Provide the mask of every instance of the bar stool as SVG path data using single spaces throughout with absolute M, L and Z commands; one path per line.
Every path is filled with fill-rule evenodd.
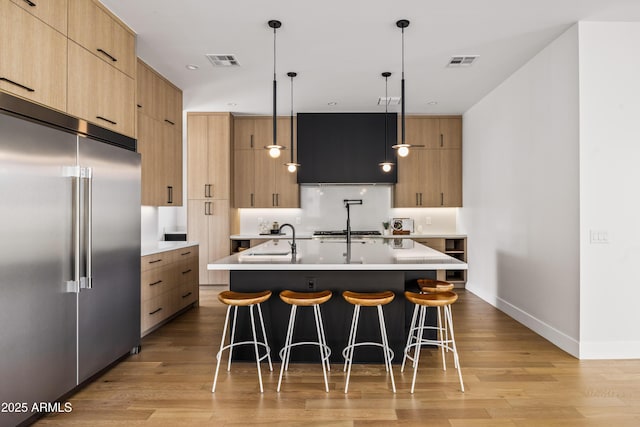
M 387 304 L 394 300 L 395 295 L 392 291 L 387 291 L 375 293 L 361 293 L 349 291 L 344 291 L 342 295 L 347 302 L 354 305 L 354 309 L 348 343 L 342 353 L 345 360 L 345 364 L 343 370 L 347 370 L 345 386 L 345 394 L 348 390 L 349 382 L 355 347 L 364 345 L 377 346 L 381 347 L 383 350 L 386 371 L 390 374 L 393 392 L 395 393 L 396 389 L 391 362 L 394 356 L 393 352 L 389 346 L 382 306 Z M 373 342 L 362 342 L 356 343 L 356 337 L 359 320 L 360 310 L 361 306 L 377 308 L 379 324 L 381 336 L 381 343 Z
M 421 345 L 435 345 L 453 352 L 455 368 L 457 368 L 462 392 L 464 392 L 464 388 L 459 361 L 455 340 L 451 310 L 451 305 L 457 301 L 458 297 L 455 292 L 450 291 L 428 294 L 423 294 L 405 291 L 405 296 L 408 301 L 415 304 L 419 309 L 419 318 L 417 326 L 417 336 L 410 329 L 408 340 L 404 352 L 404 357 L 401 371 L 404 372 L 404 362 L 407 358 L 413 361 L 414 369 L 411 391 L 412 394 L 414 391 Z M 432 327 L 425 325 L 426 317 L 426 309 L 429 307 L 444 307 L 445 327 L 450 335 L 445 338 L 442 334 L 434 340 L 424 338 L 424 330 Z M 415 347 L 414 357 L 407 355 L 412 347 Z M 411 342 L 413 337 L 416 342 Z M 445 366 L 442 367 L 446 370 Z
M 230 371 L 233 347 L 241 345 L 252 344 L 254 345 L 258 375 L 261 394 L 263 391 L 260 362 L 267 357 L 269 365 L 269 370 L 273 371 L 272 362 L 270 356 L 270 347 L 268 346 L 263 317 L 260 304 L 268 300 L 273 292 L 268 290 L 254 293 L 245 293 L 230 291 L 223 291 L 218 296 L 219 301 L 228 306 L 224 326 L 220 348 L 216 356 L 217 360 L 216 370 L 212 389 L 212 393 L 215 392 L 221 359 L 222 352 L 229 348 L 229 355 L 227 371 Z M 250 315 L 253 340 L 251 341 L 234 342 L 237 316 L 238 307 L 248 307 Z M 262 333 L 263 341 L 258 341 L 257 337 L 253 310 L 254 306 L 257 306 Z M 232 306 L 234 309 L 234 313 L 230 342 L 226 347 L 224 344 Z M 262 356 L 259 355 L 258 345 L 265 348 L 266 354 Z
M 310 293 L 298 292 L 288 290 L 280 291 L 280 297 L 283 302 L 291 305 L 291 309 L 286 338 L 284 347 L 280 350 L 279 355 L 282 361 L 281 366 L 277 390 L 280 393 L 281 384 L 284 370 L 288 370 L 291 348 L 300 345 L 318 345 L 320 350 L 320 355 L 323 371 L 326 392 L 329 391 L 328 386 L 327 373 L 330 369 L 329 358 L 331 351 L 327 345 L 324 330 L 320 308 L 320 304 L 326 303 L 332 296 L 332 292 L 328 290 Z M 293 342 L 293 334 L 296 315 L 298 306 L 306 307 L 310 306 L 313 307 L 318 342 Z
M 418 279 L 417 282 L 421 293 L 435 293 L 451 291 L 454 289 L 454 285 L 451 283 L 434 279 Z M 441 310 L 439 306 L 437 307 L 437 326 L 425 326 L 425 329 L 436 330 L 436 334 L 444 335 L 444 339 L 448 340 L 448 332 L 446 326 L 442 321 Z M 412 344 L 413 340 L 417 339 L 417 327 L 416 323 L 417 319 L 419 306 L 415 305 L 414 307 L 407 345 L 408 346 Z M 446 367 L 445 348 L 441 346 L 443 366 L 446 371 Z M 402 362 L 401 371 L 403 371 L 407 357 L 407 353 L 405 350 L 405 355 Z

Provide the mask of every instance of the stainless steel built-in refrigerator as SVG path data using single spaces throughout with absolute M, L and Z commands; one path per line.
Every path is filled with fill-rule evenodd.
M 139 346 L 140 339 L 140 156 L 135 151 L 135 140 L 67 116 L 0 93 L 0 401 L 6 406 L 0 414 L 0 426 L 15 425 L 35 415 L 33 404 L 53 402 L 93 375 Z

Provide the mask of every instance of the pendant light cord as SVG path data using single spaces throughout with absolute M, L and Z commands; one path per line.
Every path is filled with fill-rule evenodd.
M 277 124 L 276 120 L 277 102 L 276 94 L 277 92 L 276 69 L 276 27 L 274 27 L 273 48 L 273 109 L 273 140 L 272 145 L 277 145 Z
M 388 94 L 388 76 L 385 76 L 385 117 L 384 115 L 385 121 L 385 128 L 384 151 L 384 161 L 387 162 L 387 152 L 388 140 L 387 142 L 388 134 L 388 101 L 389 103 Z
M 401 28 L 402 36 L 402 66 L 401 90 L 402 102 L 401 106 L 402 122 L 402 144 L 405 144 L 405 87 L 404 64 L 404 27 Z
M 290 100 L 291 109 L 290 130 L 291 145 L 290 150 L 291 148 L 291 163 L 294 163 L 294 131 L 293 120 L 294 116 L 293 105 L 293 83 L 294 73 L 290 73 L 291 83 L 291 88 L 290 92 L 291 96 L 291 102 Z

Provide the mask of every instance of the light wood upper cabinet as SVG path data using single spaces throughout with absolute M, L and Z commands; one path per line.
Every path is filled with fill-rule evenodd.
M 44 23 L 9 0 L 0 0 L 0 90 L 8 92 L 27 99 L 61 111 L 66 111 L 67 95 L 67 40 L 65 36 Z
M 277 143 L 285 147 L 278 158 L 271 158 L 264 147 L 271 144 L 273 139 L 272 117 L 239 117 L 235 120 L 234 149 L 234 207 L 239 208 L 253 207 L 260 208 L 269 208 L 273 207 L 290 208 L 300 207 L 299 192 L 299 187 L 296 174 L 288 172 L 285 165 L 290 159 L 291 134 L 289 117 L 277 117 Z
M 425 145 L 421 147 L 413 147 L 407 157 L 398 159 L 398 180 L 394 190 L 394 207 L 462 207 L 462 122 L 460 117 L 438 117 L 416 116 L 406 118 L 406 141 L 411 144 Z
M 72 41 L 68 42 L 68 70 L 69 80 L 67 110 L 71 114 L 128 136 L 135 137 L 135 84 L 133 79 L 100 59 Z
M 67 34 L 67 0 L 49 0 L 41 1 L 19 0 L 10 0 L 26 11 L 54 28 L 61 33 L 65 35 Z
M 123 72 L 129 76 L 135 78 L 136 65 L 135 46 L 135 35 L 118 21 L 101 5 L 97 2 L 89 0 L 69 0 L 68 37 L 107 63 Z
M 156 93 L 158 82 L 155 74 L 152 69 L 139 59 L 137 60 L 136 83 L 136 100 L 138 113 L 142 113 L 152 118 L 158 119 L 160 115 L 158 112 L 159 107 Z
M 230 151 L 233 117 L 228 113 L 213 113 L 209 114 L 188 114 L 187 121 L 188 167 L 188 199 L 230 199 Z
M 155 71 L 155 70 L 138 58 L 137 63 L 137 86 L 138 94 L 137 98 L 138 112 L 146 114 L 168 125 L 173 126 L 176 131 L 182 132 L 182 120 L 183 98 L 181 90 Z
M 141 201 L 142 205 L 151 206 L 156 206 L 160 201 L 162 205 L 166 199 L 163 186 L 157 184 L 165 180 L 160 176 L 163 166 L 163 148 L 161 138 L 162 129 L 155 120 L 144 114 L 138 114 L 138 144 L 137 149 L 141 156 Z

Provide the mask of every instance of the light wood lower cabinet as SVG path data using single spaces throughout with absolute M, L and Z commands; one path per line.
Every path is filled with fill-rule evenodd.
M 141 336 L 146 335 L 166 320 L 190 305 L 196 303 L 199 299 L 198 267 L 199 253 L 198 245 L 141 257 Z
M 211 271 L 207 270 L 207 264 L 218 259 L 229 255 L 230 251 L 229 234 L 230 227 L 229 210 L 229 200 L 198 200 L 188 199 L 188 239 L 200 242 L 199 282 L 201 285 L 214 284 L 229 284 L 229 271 Z
M 467 262 L 467 241 L 466 237 L 456 237 L 452 238 L 429 238 L 413 239 L 417 242 L 462 261 Z M 442 270 L 437 272 L 437 279 L 449 282 L 455 285 L 464 285 L 467 280 L 467 270 Z

